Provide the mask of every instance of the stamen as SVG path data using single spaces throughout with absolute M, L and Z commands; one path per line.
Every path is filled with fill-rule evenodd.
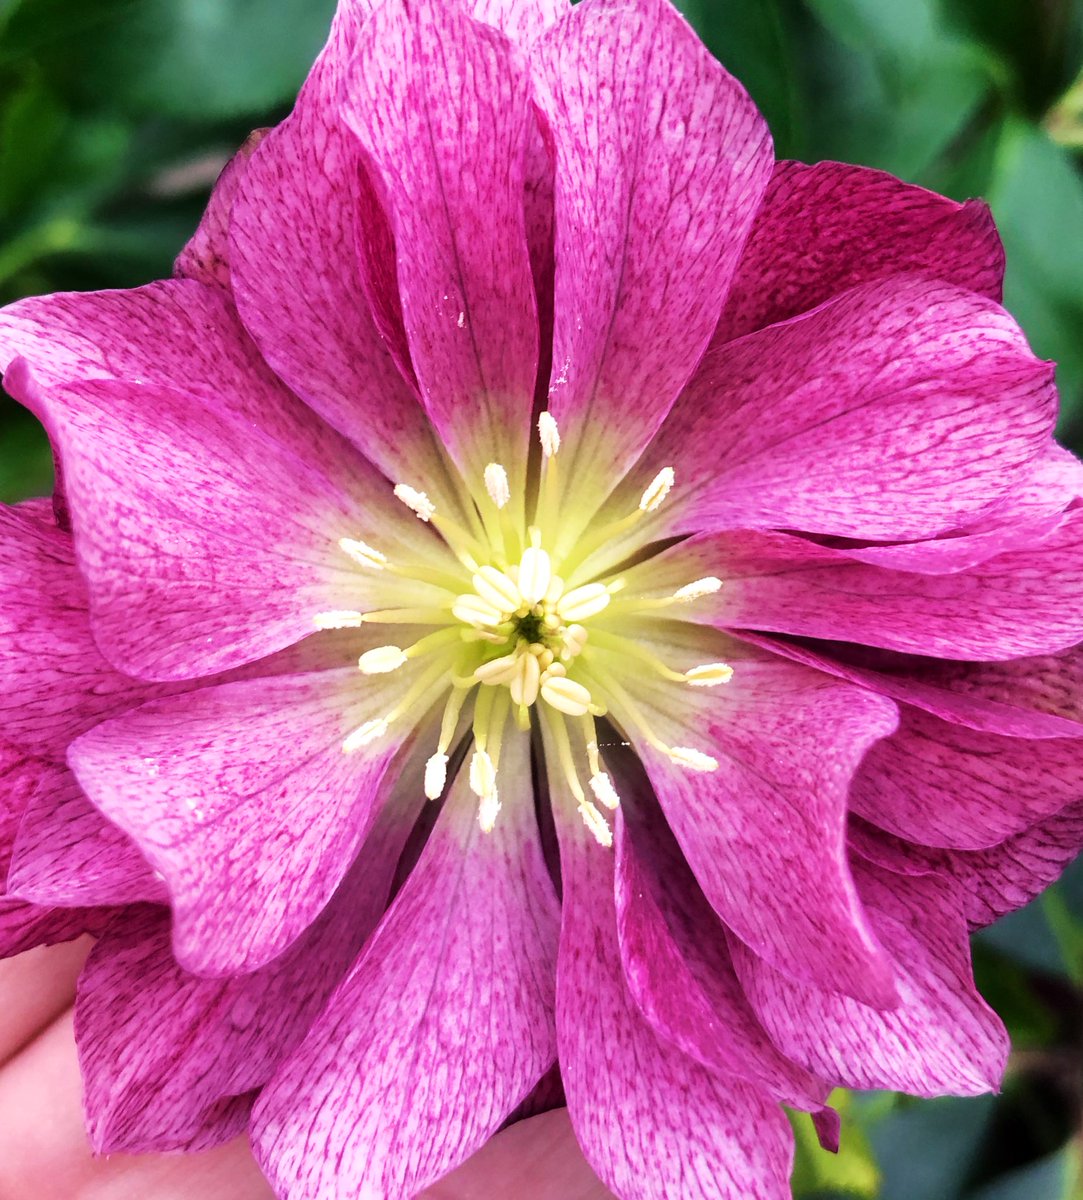
M 388 561 L 386 556 L 363 541 L 344 537 L 338 540 L 339 547 L 352 559 L 361 566 L 376 570 L 381 570 Z
M 399 646 L 387 645 L 371 649 L 362 654 L 358 661 L 359 669 L 366 674 L 380 674 L 393 672 L 405 664 L 408 660 L 408 656 Z
M 586 826 L 599 844 L 605 848 L 611 848 L 613 844 L 613 837 L 611 829 L 605 819 L 595 806 L 588 801 L 584 800 L 578 805 L 578 810 Z
M 314 625 L 317 630 L 330 630 L 350 628 L 358 628 L 364 623 L 364 614 L 358 611 L 344 610 L 333 610 L 315 614 L 313 620 Z
M 538 417 L 538 431 L 543 453 L 546 458 L 553 458 L 558 452 L 561 442 L 558 426 L 554 417 L 547 411 L 543 411 Z
M 717 592 L 724 584 L 718 577 L 709 576 L 683 586 L 673 593 L 673 599 L 680 601 L 690 601 Z
M 566 628 L 563 637 L 563 648 L 561 654 L 561 659 L 566 662 L 571 661 L 582 652 L 588 640 L 588 632 L 582 625 L 572 624 Z
M 549 554 L 538 546 L 532 546 L 524 551 L 519 567 L 518 578 L 518 587 L 524 602 L 532 606 L 539 603 L 545 596 L 552 577 L 552 566 Z
M 474 672 L 474 679 L 480 683 L 496 686 L 510 683 L 516 676 L 519 670 L 519 662 L 522 657 L 532 657 L 517 650 L 511 653 L 481 664 Z
M 721 663 L 713 663 L 695 667 L 685 673 L 685 680 L 693 686 L 702 687 L 710 687 L 729 682 L 733 676 L 733 668 L 727 664 Z
M 653 512 L 661 505 L 674 485 L 675 479 L 675 473 L 673 467 L 664 467 L 655 477 L 644 492 L 639 504 L 639 509 L 644 512 Z
M 365 723 L 346 737 L 342 745 L 343 752 L 348 754 L 353 752 L 385 734 L 389 726 L 389 721 L 385 718 L 378 718 Z
M 585 716 L 592 708 L 590 693 L 584 686 L 569 679 L 557 672 L 558 663 L 547 670 L 542 678 L 540 692 L 543 699 L 559 711 L 571 716 Z
M 394 488 L 394 495 L 417 515 L 423 522 L 429 522 L 436 513 L 436 507 L 425 493 L 405 484 L 397 484 Z
M 498 509 L 502 509 L 510 502 L 510 487 L 506 469 L 500 464 L 494 462 L 488 464 L 484 471 L 484 480 L 487 492 L 495 505 Z
M 518 655 L 513 676 L 509 682 L 509 689 L 512 702 L 518 705 L 531 706 L 536 700 L 540 690 L 541 669 L 538 657 L 531 649 Z
M 559 598 L 556 608 L 558 614 L 567 623 L 585 620 L 603 611 L 611 602 L 611 593 L 606 585 L 599 583 L 591 583 L 573 589 Z
M 504 612 L 477 594 L 467 593 L 457 597 L 451 608 L 452 614 L 461 621 L 473 625 L 492 627 L 502 624 L 505 619 Z
M 518 586 L 506 573 L 493 566 L 485 566 L 473 575 L 472 580 L 475 590 L 480 597 L 502 613 L 512 614 L 523 604 L 523 597 Z
M 596 799 L 605 807 L 614 812 L 620 805 L 620 798 L 613 785 L 610 776 L 604 772 L 596 772 L 589 780 L 590 787 Z
M 491 792 L 482 797 L 479 806 L 478 815 L 479 825 L 483 832 L 487 834 L 492 832 L 498 815 L 502 808 L 495 785 Z
M 426 762 L 424 778 L 424 791 L 427 798 L 433 800 L 439 799 L 443 792 L 446 782 L 449 758 L 446 754 L 437 752 L 432 755 Z
M 716 759 L 696 749 L 684 747 L 673 747 L 668 749 L 668 755 L 671 760 L 694 771 L 708 773 L 717 770 L 719 765 Z
M 495 791 L 496 781 L 496 769 L 489 753 L 480 749 L 474 752 L 471 759 L 469 770 L 469 785 L 471 789 L 477 796 L 484 798 Z

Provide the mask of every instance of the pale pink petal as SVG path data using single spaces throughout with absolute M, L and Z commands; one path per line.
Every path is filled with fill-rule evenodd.
M 771 168 L 772 152 L 766 126 L 742 87 L 711 56 L 671 5 L 655 0 L 632 6 L 617 0 L 600 0 L 577 8 L 533 46 L 533 66 L 556 151 L 556 236 L 555 331 L 550 407 L 567 442 L 567 478 L 576 477 L 576 504 L 585 492 L 598 501 L 645 447 L 694 369 L 713 330 Z
M 0 713 L 5 737 L 39 755 L 62 759 L 69 741 L 97 723 L 163 691 L 117 673 L 102 656 L 91 635 L 88 619 L 86 588 L 76 568 L 71 536 L 16 509 L 0 507 L 0 668 L 4 685 L 0 690 Z
M 977 732 L 908 707 L 903 710 L 898 731 L 871 748 L 854 778 L 850 799 L 852 811 L 897 836 L 926 845 L 968 850 L 988 849 L 1076 800 L 1083 799 L 1083 738 L 1030 740 Z
M 245 1126 L 255 1093 L 299 1044 L 385 910 L 397 858 L 422 798 L 418 779 L 413 797 L 386 809 L 358 859 L 321 915 L 280 958 L 254 973 L 216 981 L 185 973 L 173 960 L 168 913 L 140 908 L 115 920 L 95 948 L 80 981 L 75 1017 L 90 1138 L 97 1152 L 169 1150 L 214 1144 L 230 1137 L 230 1117 Z
M 439 451 L 415 394 L 384 345 L 372 316 L 358 250 L 364 234 L 363 217 L 373 215 L 367 203 L 361 147 L 339 118 L 339 96 L 357 36 L 372 6 L 346 0 L 339 6 L 326 47 L 302 89 L 292 114 L 265 137 L 241 179 L 231 213 L 230 258 L 233 291 L 243 322 L 272 368 L 299 396 L 393 480 L 423 486 L 438 502 L 446 496 Z
M 781 1049 L 811 1070 L 851 1087 L 896 1089 L 923 1096 L 980 1094 L 998 1088 L 1008 1049 L 1008 1037 L 998 1018 L 977 994 L 971 974 L 966 924 L 957 890 L 927 877 L 900 877 L 857 862 L 854 868 L 865 904 L 879 937 L 896 962 L 900 1004 L 890 1012 L 869 1008 L 851 998 L 814 989 L 782 976 L 733 939 L 734 960 L 750 1000 Z
M 668 745 L 688 746 L 717 760 L 717 769 L 703 773 L 678 765 L 644 741 L 633 726 L 626 730 L 640 754 L 667 819 L 711 907 L 740 938 L 779 969 L 819 986 L 861 997 L 867 1003 L 890 1006 L 895 995 L 891 967 L 867 921 L 850 876 L 845 840 L 848 791 L 854 772 L 872 743 L 894 730 L 897 718 L 894 705 L 878 696 L 784 663 L 735 661 L 733 679 L 720 689 L 688 689 L 680 702 L 647 678 L 623 683 L 649 716 L 654 733 Z M 622 706 L 602 691 L 618 718 Z
M 242 146 L 225 166 L 214 187 L 206 210 L 196 231 L 181 251 L 174 265 L 174 274 L 179 278 L 186 278 L 228 289 L 230 285 L 229 244 L 229 225 L 232 206 L 249 160 L 267 132 L 264 128 L 250 134 Z
M 997 555 L 963 572 L 930 575 L 885 569 L 854 561 L 845 549 L 833 549 L 784 534 L 748 533 L 706 535 L 679 546 L 671 557 L 689 580 L 711 573 L 725 582 L 705 619 L 721 628 L 757 630 L 861 644 L 922 655 L 958 659 L 1011 659 L 1065 649 L 1083 639 L 1083 510 L 1074 510 L 1041 544 Z
M 706 529 L 781 528 L 873 540 L 907 540 L 943 534 L 985 510 L 1032 476 L 1034 462 L 1046 450 L 1057 410 L 1052 366 L 1034 358 L 1014 320 L 994 302 L 943 283 L 897 276 L 854 289 L 797 318 L 711 349 L 626 487 L 630 495 L 664 464 L 676 466 L 679 483 L 654 523 L 663 534 Z
M 618 936 L 626 984 L 639 1009 L 656 1033 L 711 1071 L 737 1076 L 756 1085 L 776 1099 L 800 1108 L 817 1109 L 830 1090 L 780 1054 L 753 1013 L 736 978 L 726 943 L 725 932 L 703 895 L 660 815 L 642 825 L 638 841 L 630 835 L 622 813 L 615 820 L 616 869 L 615 892 Z M 627 781 L 621 778 L 623 805 L 634 824 L 640 825 L 655 806 L 652 799 L 629 806 Z
M 904 272 L 922 273 L 1000 301 L 1004 268 L 1003 249 L 987 205 L 974 199 L 961 204 L 877 170 L 835 162 L 811 164 L 779 161 L 760 208 L 714 340 L 727 341 L 811 309 L 853 286 Z
M 426 848 L 356 966 L 300 1048 L 270 1084 L 257 1105 L 253 1127 L 257 1157 L 279 1195 L 287 1200 L 333 1195 L 411 1197 L 458 1165 L 485 1142 L 549 1068 L 556 1052 L 552 1017 L 558 911 L 540 848 L 531 798 L 527 739 L 512 738 L 501 761 L 503 807 L 490 834 L 482 833 L 477 822 L 477 803 L 461 771 Z
M 709 1071 L 675 1045 L 659 1038 L 636 1005 L 624 979 L 618 947 L 612 852 L 596 844 L 566 795 L 554 796 L 564 889 L 557 988 L 557 1023 L 560 1061 L 573 1126 L 585 1156 L 604 1183 L 623 1200 L 788 1200 L 793 1135 L 780 1107 L 763 1090 L 739 1078 Z
M 424 554 L 436 538 L 391 496 L 391 487 L 356 451 L 308 412 L 269 374 L 220 292 L 189 281 L 173 281 L 130 292 L 64 296 L 22 302 L 0 314 L 0 342 L 27 354 L 6 371 L 5 386 L 39 414 L 64 459 L 66 491 L 75 519 L 77 556 L 89 584 L 95 636 L 114 664 L 131 674 L 160 679 L 189 678 L 263 656 L 311 632 L 316 611 L 393 604 L 397 591 L 376 574 L 359 572 L 337 546 L 341 537 L 361 538 L 379 547 L 416 547 Z
M 353 859 L 375 815 L 377 795 L 392 758 L 410 730 L 402 724 L 353 753 L 343 753 L 343 739 L 356 728 L 389 712 L 400 684 L 346 670 L 236 682 L 154 702 L 99 726 L 73 743 L 68 759 L 93 803 L 128 834 L 165 881 L 173 904 L 175 950 L 181 965 L 197 974 L 215 975 L 258 968 L 290 945 L 325 906 Z
M 8 894 L 44 906 L 104 906 L 166 900 L 167 892 L 129 837 L 93 806 L 67 767 L 57 767 L 39 786 L 26 807 L 15 842 L 8 879 Z
M 388 0 L 361 32 L 349 75 L 343 115 L 372 161 L 394 232 L 403 319 L 423 402 L 442 440 L 462 469 L 478 483 L 488 461 L 502 462 L 516 484 L 523 485 L 537 367 L 538 327 L 525 226 L 525 162 L 534 131 L 528 79 L 509 43 L 496 31 L 470 19 L 459 6 L 438 0 L 420 0 L 408 10 L 400 0 Z
M 513 41 L 528 45 L 549 27 L 566 16 L 571 10 L 570 0 L 474 0 L 473 15 L 476 19 L 492 25 L 500 29 Z

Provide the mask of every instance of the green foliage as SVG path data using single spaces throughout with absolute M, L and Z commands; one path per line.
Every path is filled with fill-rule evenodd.
M 1040 355 L 1058 360 L 1064 410 L 1062 437 L 1078 449 L 1083 439 L 1083 0 L 681 0 L 713 52 L 745 83 L 770 122 L 780 157 L 839 159 L 875 165 L 956 197 L 986 196 L 998 221 L 1008 254 L 1006 297 Z M 325 33 L 334 0 L 0 0 L 0 303 L 33 292 L 132 285 L 163 275 L 196 222 L 215 175 L 250 129 L 281 119 Z M 974 951 L 979 983 L 1011 1029 L 1015 1049 L 1004 1093 L 994 1098 L 917 1102 L 885 1094 L 836 1098 L 843 1118 L 843 1150 L 837 1158 L 819 1148 L 806 1115 L 794 1116 L 798 1142 L 795 1193 L 804 1200 L 1062 1200 L 1082 1195 L 1079 1142 L 1083 1039 L 1083 870 L 1077 868 L 1048 896 L 979 936 Z M 20 409 L 0 400 L 0 500 L 47 492 L 52 464 L 44 436 Z

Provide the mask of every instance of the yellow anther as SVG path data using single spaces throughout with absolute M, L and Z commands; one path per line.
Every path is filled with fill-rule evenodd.
M 582 685 L 567 678 L 563 673 L 555 673 L 559 664 L 555 664 L 545 672 L 540 690 L 541 696 L 546 702 L 559 711 L 571 716 L 584 716 L 591 710 L 591 697 L 589 691 Z
M 480 827 L 485 834 L 491 833 L 495 825 L 501 806 L 495 786 L 490 792 L 481 798 L 478 811 L 478 818 Z
M 574 589 L 561 596 L 556 606 L 557 612 L 565 622 L 575 622 L 589 619 L 601 612 L 610 604 L 611 594 L 607 585 L 599 583 L 590 583 Z
M 698 772 L 708 773 L 717 770 L 719 765 L 716 759 L 696 749 L 684 747 L 670 747 L 667 752 L 670 759 L 680 765 Z
M 359 669 L 366 674 L 380 674 L 393 672 L 405 664 L 408 660 L 407 654 L 399 647 L 392 645 L 388 645 L 371 649 L 362 654 L 358 661 Z
M 673 593 L 673 599 L 680 601 L 691 601 L 704 596 L 715 593 L 723 586 L 722 580 L 715 577 L 709 576 L 683 586 Z
M 424 778 L 424 791 L 427 798 L 431 800 L 437 800 L 442 794 L 446 783 L 447 771 L 449 759 L 447 754 L 436 752 L 426 762 Z
M 517 650 L 511 653 L 481 664 L 474 672 L 474 677 L 477 682 L 492 685 L 510 684 L 519 671 L 520 658 L 532 656 L 522 654 Z
M 506 573 L 493 566 L 486 566 L 481 568 L 473 575 L 472 580 L 476 593 L 492 607 L 506 614 L 514 613 L 522 603 L 523 599 L 519 587 Z
M 475 750 L 471 758 L 469 770 L 469 786 L 476 795 L 483 798 L 495 792 L 496 784 L 496 769 L 490 754 L 484 750 Z
M 364 623 L 364 614 L 358 611 L 346 610 L 333 610 L 315 614 L 313 618 L 314 627 L 318 630 L 332 630 L 348 628 L 358 628 Z
M 505 619 L 504 612 L 477 594 L 467 593 L 457 597 L 451 609 L 452 614 L 459 620 L 471 625 L 486 627 L 494 627 L 500 625 Z
M 541 669 L 538 656 L 530 651 L 517 655 L 514 675 L 509 681 L 509 688 L 512 701 L 518 705 L 532 705 L 537 699 L 540 687 Z
M 552 577 L 552 566 L 549 554 L 539 547 L 532 546 L 524 551 L 519 567 L 518 578 L 518 587 L 524 602 L 529 605 L 538 604 L 545 596 Z
M 713 663 L 695 667 L 685 673 L 685 679 L 689 684 L 699 687 L 710 687 L 729 682 L 733 676 L 733 668 L 727 664 L 721 663 Z
M 561 440 L 557 423 L 555 419 L 548 411 L 543 411 L 538 417 L 538 431 L 543 453 L 546 458 L 552 458 L 558 452 Z

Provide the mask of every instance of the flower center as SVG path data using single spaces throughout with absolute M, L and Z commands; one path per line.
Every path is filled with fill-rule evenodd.
M 415 659 L 425 663 L 392 711 L 355 729 L 342 744 L 347 754 L 385 735 L 392 723 L 444 700 L 438 744 L 426 764 L 425 791 L 434 800 L 444 793 L 450 750 L 468 728 L 472 743 L 468 782 L 479 798 L 479 819 L 483 829 L 491 829 L 499 813 L 498 776 L 501 746 L 509 723 L 526 732 L 538 718 L 586 823 L 601 843 L 611 844 L 609 825 L 596 805 L 614 810 L 620 801 L 600 754 L 595 719 L 608 714 L 617 726 L 689 770 L 712 771 L 718 762 L 697 749 L 665 744 L 621 680 L 628 671 L 648 671 L 665 682 L 704 687 L 727 682 L 733 671 L 721 662 L 674 670 L 621 631 L 629 618 L 651 614 L 717 591 L 722 582 L 713 577 L 697 580 L 664 597 L 628 595 L 624 579 L 592 568 L 592 557 L 663 502 L 676 481 L 672 467 L 659 472 L 643 494 L 637 509 L 621 520 L 585 532 L 571 545 L 562 545 L 555 482 L 560 438 L 555 421 L 545 412 L 538 421 L 542 456 L 533 525 L 519 526 L 508 510 L 513 497 L 505 467 L 491 462 L 484 471 L 484 488 L 465 507 L 471 516 L 463 526 L 439 511 L 426 494 L 407 484 L 396 485 L 394 495 L 440 534 L 454 559 L 437 565 L 393 562 L 382 551 L 354 539 L 341 539 L 341 550 L 368 572 L 384 571 L 426 587 L 417 594 L 428 600 L 435 587 L 443 598 L 434 605 L 368 611 L 338 610 L 315 614 L 317 629 L 340 629 L 380 623 L 437 627 L 408 645 L 384 644 L 361 653 L 358 666 L 365 675 L 393 672 Z M 590 799 L 581 781 L 578 762 L 586 762 Z

